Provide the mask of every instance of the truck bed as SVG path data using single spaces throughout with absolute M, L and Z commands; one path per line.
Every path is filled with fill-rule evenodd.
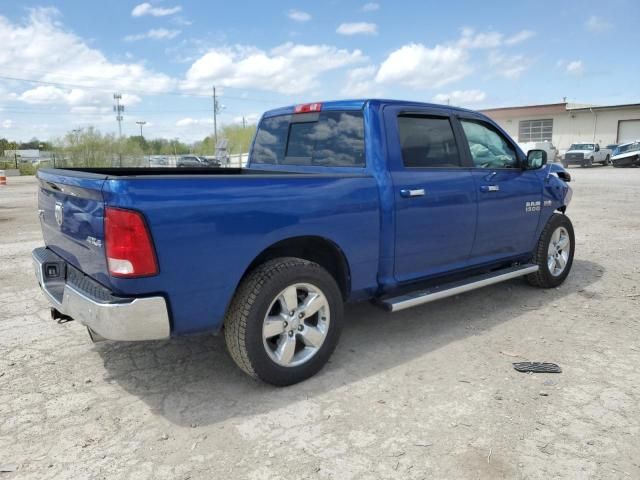
M 172 316 L 172 333 L 177 334 L 218 329 L 234 289 L 251 263 L 261 252 L 283 240 L 294 238 L 322 238 L 338 246 L 349 261 L 353 292 L 375 288 L 378 267 L 380 222 L 378 187 L 374 177 L 365 173 L 306 172 L 227 168 L 144 168 L 98 168 L 40 169 L 38 173 L 40 184 L 39 206 L 45 245 L 64 260 L 108 289 L 116 296 L 164 296 L 168 298 Z M 159 268 L 159 275 L 137 278 L 119 278 L 108 275 L 105 255 L 104 216 L 107 207 L 136 210 L 143 213 L 155 247 Z
M 187 168 L 165 167 L 72 167 L 68 168 L 42 169 L 43 172 L 47 172 L 73 176 L 88 176 L 85 174 L 92 174 L 98 178 L 102 177 L 104 179 L 128 177 L 143 177 L 192 176 L 208 176 L 212 175 L 219 176 L 254 175 L 281 175 L 294 174 L 297 172 L 288 172 L 280 170 L 276 171 L 260 170 L 256 169 L 216 167 L 208 168 Z

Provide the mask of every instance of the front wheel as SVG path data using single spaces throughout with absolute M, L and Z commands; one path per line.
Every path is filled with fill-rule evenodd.
M 574 255 L 575 238 L 572 223 L 566 215 L 555 213 L 551 217 L 544 228 L 534 252 L 533 263 L 538 265 L 539 270 L 532 274 L 527 275 L 527 280 L 531 285 L 543 288 L 553 288 L 562 284 L 567 277 L 571 269 Z
M 225 338 L 230 355 L 238 366 L 249 375 L 276 386 L 284 386 L 294 384 L 311 377 L 323 367 L 336 347 L 342 326 L 343 302 L 341 293 L 333 277 L 318 264 L 294 257 L 286 257 L 269 261 L 258 267 L 243 280 L 230 306 L 225 319 Z

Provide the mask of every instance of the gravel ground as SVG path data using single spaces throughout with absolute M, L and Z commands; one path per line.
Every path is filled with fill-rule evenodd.
M 561 288 L 546 291 L 530 287 L 519 279 L 392 315 L 365 303 L 348 307 L 345 331 L 330 364 L 316 377 L 293 387 L 277 389 L 253 381 L 236 368 L 225 351 L 223 338 L 204 336 L 135 344 L 102 343 L 93 346 L 81 324 L 51 322 L 46 303 L 37 286 L 31 266 L 30 251 L 42 243 L 36 212 L 36 185 L 33 178 L 9 178 L 9 185 L 0 189 L 0 457 L 0 478 L 75 479 L 85 478 L 176 479 L 247 478 L 252 479 L 317 478 L 321 479 L 524 478 L 640 478 L 640 208 L 640 169 L 574 168 L 574 200 L 568 211 L 576 228 L 577 252 L 572 274 Z M 511 362 L 525 360 L 558 362 L 564 370 L 562 374 L 523 374 L 513 371 Z

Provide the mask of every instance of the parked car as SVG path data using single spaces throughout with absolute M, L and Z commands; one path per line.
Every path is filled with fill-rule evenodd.
M 640 140 L 619 145 L 616 151 L 616 155 L 612 156 L 612 163 L 614 167 L 623 167 L 640 166 Z
M 149 159 L 149 166 L 154 167 L 170 166 L 169 165 L 169 161 L 167 157 L 165 156 L 150 156 Z
M 215 167 L 220 166 L 220 163 L 216 161 L 210 161 L 202 157 L 193 155 L 186 155 L 179 157 L 176 163 L 176 167 L 190 167 L 194 168 L 203 167 Z
M 565 214 L 572 195 L 569 175 L 560 164 L 546 164 L 546 152 L 532 149 L 526 155 L 495 122 L 480 113 L 453 107 L 401 101 L 363 100 L 306 104 L 268 111 L 260 120 L 247 169 L 203 169 L 198 173 L 160 168 L 102 168 L 40 169 L 38 205 L 45 246 L 32 251 L 36 275 L 51 305 L 53 318 L 72 318 L 87 326 L 92 339 L 124 341 L 161 339 L 200 332 L 223 332 L 230 354 L 240 368 L 252 376 L 279 386 L 296 383 L 319 372 L 335 349 L 343 323 L 343 302 L 370 300 L 393 312 L 522 276 L 533 286 L 551 289 L 560 285 L 571 271 L 575 243 L 572 223 Z
M 596 143 L 573 143 L 564 155 L 563 164 L 566 167 L 577 164 L 583 167 L 590 167 L 597 163 L 604 165 L 609 165 L 611 157 L 611 150 L 602 148 Z
M 617 147 L 618 149 L 619 144 L 610 144 L 605 147 L 605 148 L 611 152 L 611 156 L 612 158 L 615 154 L 616 156 Z
M 555 146 L 551 142 L 546 141 L 542 142 L 518 142 L 518 146 L 522 149 L 525 154 L 530 150 L 535 149 L 545 150 L 547 157 L 548 162 L 551 163 L 556 161 L 558 156 L 558 152 Z

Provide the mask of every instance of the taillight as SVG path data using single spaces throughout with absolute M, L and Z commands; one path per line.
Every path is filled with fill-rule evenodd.
M 316 112 L 320 112 L 322 108 L 322 103 L 307 103 L 309 104 L 304 104 L 296 105 L 294 108 L 294 113 L 303 113 Z
M 153 244 L 143 216 L 139 212 L 117 208 L 105 207 L 105 235 L 106 253 L 109 272 L 112 276 L 121 277 L 131 277 L 150 276 L 159 273 Z

